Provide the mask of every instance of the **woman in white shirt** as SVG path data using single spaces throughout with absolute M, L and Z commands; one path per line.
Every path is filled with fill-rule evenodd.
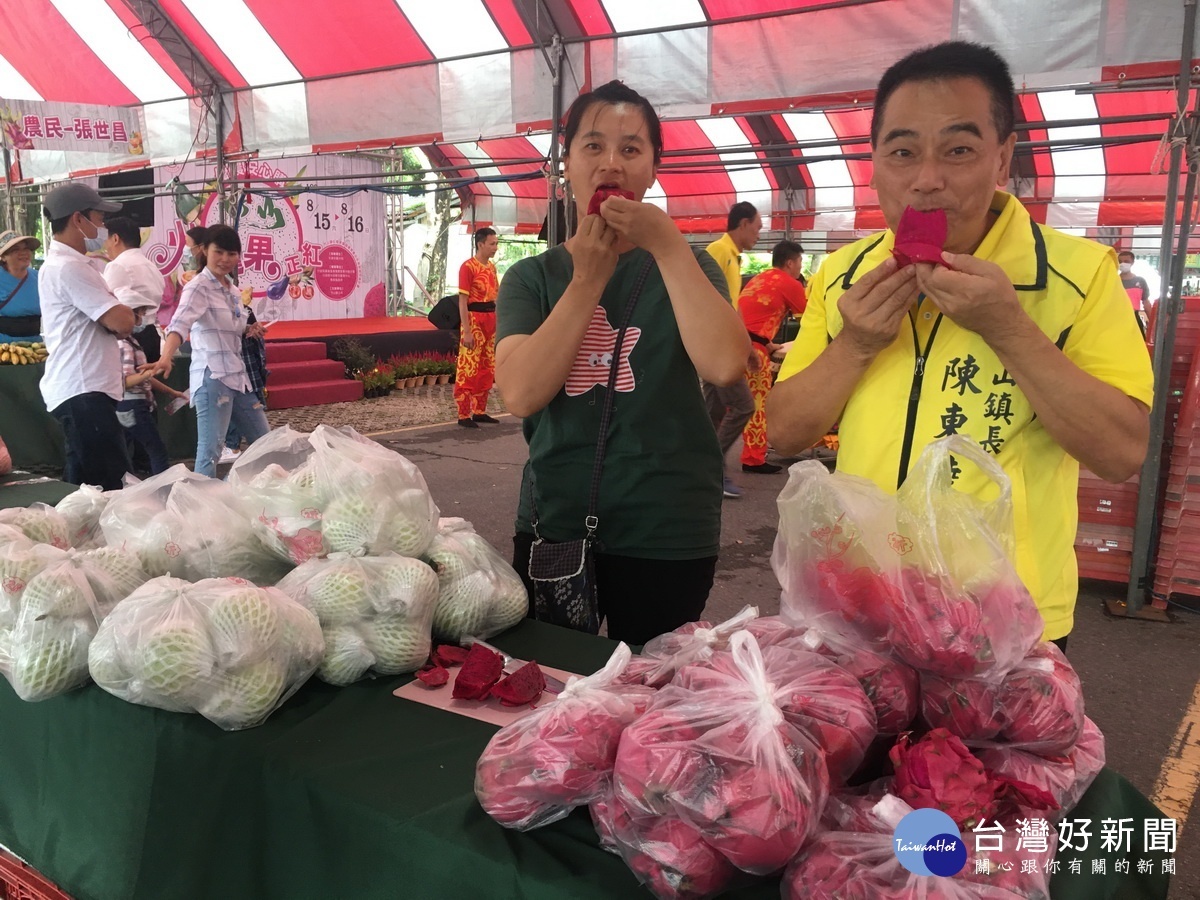
M 250 444 L 270 431 L 264 406 L 253 390 L 242 357 L 242 337 L 262 336 L 262 325 L 248 325 L 240 297 L 231 277 L 237 268 L 241 247 L 237 232 L 225 224 L 208 228 L 204 269 L 185 285 L 178 306 L 167 328 L 167 335 L 156 371 L 169 376 L 175 352 L 190 335 L 192 352 L 189 383 L 192 403 L 197 415 L 198 435 L 195 472 L 213 477 L 231 420 Z

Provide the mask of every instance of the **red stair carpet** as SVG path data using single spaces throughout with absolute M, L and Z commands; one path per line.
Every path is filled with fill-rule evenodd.
M 346 378 L 342 362 L 327 358 L 326 344 L 319 341 L 266 341 L 266 359 L 269 372 L 267 383 L 267 409 L 280 409 L 359 400 L 363 395 L 362 385 L 358 380 Z

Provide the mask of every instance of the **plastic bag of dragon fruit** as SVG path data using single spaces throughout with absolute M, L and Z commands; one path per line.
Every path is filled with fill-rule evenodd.
M 552 701 L 501 729 L 492 737 L 476 765 L 475 793 L 485 811 L 500 824 L 522 832 L 565 818 L 571 809 L 596 802 L 608 791 L 621 732 L 648 708 L 655 691 L 645 686 L 623 684 L 617 679 L 633 655 L 627 645 L 620 643 L 604 667 L 588 677 L 572 677 L 564 690 Z
M 628 833 L 617 830 L 616 839 L 632 868 L 646 849 L 637 833 L 645 829 L 674 828 L 669 823 L 679 821 L 734 867 L 753 874 L 767 874 L 780 868 L 799 850 L 818 822 L 830 785 L 822 751 L 806 732 L 789 721 L 784 709 L 792 699 L 789 687 L 769 671 L 754 637 L 743 630 L 730 639 L 729 665 L 705 670 L 700 691 L 677 682 L 659 690 L 649 710 L 622 733 L 614 771 L 614 803 L 639 826 Z M 695 664 L 680 671 L 677 678 L 701 665 Z
M 770 562 L 782 588 L 780 616 L 788 624 L 801 625 L 815 618 L 834 617 L 839 631 L 855 634 L 866 641 L 882 641 L 888 634 L 890 609 L 902 601 L 899 546 L 895 541 L 897 514 L 896 500 L 866 478 L 830 472 L 818 461 L 806 461 L 790 467 L 788 483 L 778 497 L 779 524 Z
M 641 653 L 634 656 L 620 676 L 622 683 L 643 684 L 657 688 L 669 683 L 678 670 L 689 663 L 709 658 L 717 651 L 727 649 L 730 637 L 758 617 L 758 607 L 746 606 L 731 618 L 715 626 L 705 621 L 691 622 L 652 639 L 644 645 Z
M 922 717 L 931 728 L 945 728 L 974 747 L 998 746 L 1022 750 L 1051 758 L 1068 753 L 1081 735 L 1085 719 L 1082 689 L 1078 675 L 1061 651 L 1053 643 L 1045 642 L 1038 645 L 999 681 L 984 679 L 950 679 L 928 673 L 921 673 L 921 699 Z
M 919 457 L 897 494 L 898 530 L 894 541 L 902 549 L 904 602 L 891 606 L 889 642 L 900 657 L 917 669 L 950 678 L 986 677 L 996 681 L 1022 660 L 1041 638 L 1043 621 L 1012 563 L 1013 530 L 1010 480 L 997 463 L 978 445 L 959 434 L 932 442 Z

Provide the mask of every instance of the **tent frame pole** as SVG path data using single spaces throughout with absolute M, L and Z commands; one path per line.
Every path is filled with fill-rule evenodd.
M 564 56 L 564 50 L 561 36 L 555 32 L 551 43 L 549 63 L 551 67 L 552 85 L 552 112 L 549 169 L 547 180 L 547 247 L 552 248 L 558 244 L 559 222 L 560 212 L 565 215 L 565 201 L 561 208 L 559 204 L 563 102 L 563 84 L 562 71 Z
M 1159 494 L 1171 365 L 1174 347 L 1175 326 L 1180 307 L 1184 265 L 1190 228 L 1197 173 L 1194 135 L 1189 127 L 1188 117 L 1184 112 L 1188 105 L 1198 0 L 1183 0 L 1185 14 L 1177 89 L 1177 113 L 1171 124 L 1170 160 L 1159 263 L 1162 284 L 1168 287 L 1166 294 L 1159 299 L 1159 309 L 1155 319 L 1153 364 L 1155 391 L 1150 417 L 1150 434 L 1148 450 L 1140 474 L 1131 566 L 1124 613 L 1133 617 L 1142 611 L 1153 584 L 1153 563 L 1151 555 L 1159 531 L 1155 516 Z M 1178 188 L 1185 146 L 1188 150 L 1189 170 L 1177 245 L 1175 240 Z M 1200 95 L 1198 91 L 1196 108 L 1200 111 Z M 1174 263 L 1170 257 L 1175 246 Z

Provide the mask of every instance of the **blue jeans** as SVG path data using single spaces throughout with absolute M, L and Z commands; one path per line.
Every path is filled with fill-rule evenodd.
M 142 447 L 148 457 L 151 475 L 156 475 L 166 470 L 169 464 L 167 449 L 158 430 L 156 417 L 147 400 L 122 400 L 117 403 L 117 416 L 128 438 Z
M 235 391 L 216 378 L 206 368 L 201 386 L 195 391 L 193 397 L 197 418 L 198 439 L 194 471 L 199 474 L 215 477 L 217 464 L 231 422 L 250 444 L 270 431 L 264 406 L 253 391 Z

